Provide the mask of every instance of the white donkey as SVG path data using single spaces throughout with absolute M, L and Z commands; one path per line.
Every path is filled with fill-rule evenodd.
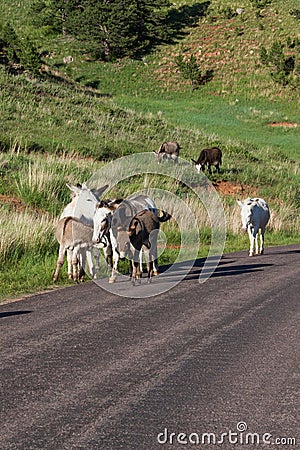
M 111 228 L 112 222 L 112 217 L 115 210 L 119 205 L 119 204 L 115 202 L 105 201 L 100 201 L 96 206 L 94 218 L 94 227 L 92 241 L 95 244 L 100 245 L 103 243 L 108 242 L 111 249 L 111 253 L 109 259 L 107 259 L 108 264 L 111 266 L 112 270 L 111 274 L 109 278 L 109 283 L 114 283 L 118 272 L 118 267 L 119 255 L 118 250 L 117 239 Z
M 94 254 L 96 261 L 96 266 L 99 265 L 99 252 L 98 248 L 93 248 L 89 228 L 93 228 L 93 218 L 95 210 L 95 206 L 99 201 L 101 196 L 108 187 L 108 184 L 98 189 L 89 189 L 86 184 L 79 184 L 75 186 L 67 184 L 68 188 L 72 191 L 73 199 L 64 209 L 60 217 L 56 230 L 56 236 L 60 246 L 57 268 L 53 278 L 53 282 L 57 280 L 60 268 L 63 262 L 65 252 L 67 252 L 68 272 L 68 277 L 77 281 L 80 277 L 82 280 L 82 274 L 78 275 L 79 268 L 82 271 L 85 260 L 87 260 L 92 276 L 95 277 L 97 267 L 95 269 L 92 255 L 94 249 Z M 73 218 L 73 221 L 63 221 L 67 218 Z M 81 267 L 75 269 L 76 261 Z
M 255 246 L 256 254 L 263 254 L 264 250 L 264 235 L 266 226 L 270 218 L 270 212 L 269 207 L 267 203 L 264 199 L 260 198 L 250 199 L 252 198 L 248 198 L 242 202 L 238 200 L 237 202 L 241 209 L 242 226 L 244 231 L 248 231 L 250 242 L 250 247 L 249 256 L 254 256 L 254 242 Z M 260 231 L 260 248 L 258 245 L 258 235 Z

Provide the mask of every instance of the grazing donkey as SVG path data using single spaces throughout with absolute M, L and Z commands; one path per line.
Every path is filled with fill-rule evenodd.
M 170 142 L 164 142 L 161 146 L 158 152 L 154 151 L 155 154 L 157 158 L 158 163 L 159 163 L 165 159 L 173 160 L 176 163 L 178 163 L 178 158 L 180 150 L 180 146 L 177 141 L 172 141 Z
M 249 256 L 254 256 L 254 242 L 256 249 L 256 254 L 264 254 L 264 239 L 265 229 L 268 222 L 270 218 L 270 212 L 269 207 L 267 203 L 264 199 L 260 198 L 250 199 L 252 198 L 248 198 L 242 202 L 238 200 L 237 202 L 241 209 L 242 226 L 244 231 L 248 231 L 249 238 L 250 242 L 250 247 Z M 260 231 L 260 248 L 258 248 L 258 234 Z
M 192 161 L 196 166 L 197 171 L 199 174 L 201 170 L 204 170 L 206 165 L 208 166 L 208 170 L 211 175 L 211 166 L 215 166 L 217 172 L 221 171 L 220 170 L 220 166 L 222 163 L 222 154 L 221 150 L 217 147 L 212 147 L 214 148 L 208 148 L 201 150 L 200 154 L 197 160 L 191 159 Z

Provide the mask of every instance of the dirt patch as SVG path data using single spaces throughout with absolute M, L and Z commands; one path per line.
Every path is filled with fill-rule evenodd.
M 26 212 L 32 213 L 33 214 L 40 215 L 44 213 L 44 211 L 36 207 L 26 204 L 24 204 L 20 198 L 15 196 L 9 195 L 0 194 L 0 204 L 4 204 L 8 205 L 11 209 L 19 213 Z
M 251 189 L 250 188 L 241 184 L 237 183 L 232 183 L 228 181 L 218 181 L 213 183 L 213 185 L 217 191 L 218 192 L 225 195 L 235 195 L 244 194 L 244 193 L 249 191 Z M 256 193 L 252 193 L 253 196 Z
M 300 126 L 300 124 L 299 123 L 287 122 L 274 122 L 267 124 L 272 127 L 283 127 L 294 128 Z
M 19 212 L 21 212 L 25 210 L 26 208 L 22 202 L 18 197 L 7 195 L 0 194 L 0 203 L 4 203 L 9 205 L 14 209 Z

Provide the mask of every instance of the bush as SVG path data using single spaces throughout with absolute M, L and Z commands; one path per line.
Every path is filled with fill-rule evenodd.
M 31 42 L 29 38 L 25 36 L 20 42 L 20 47 L 19 56 L 20 62 L 25 69 L 35 74 L 39 73 L 39 70 L 41 66 L 41 61 L 40 56 L 35 45 Z
M 14 29 L 10 24 L 11 23 L 6 23 L 3 27 L 1 31 L 2 50 L 4 58 L 7 64 L 16 64 L 20 63 L 18 55 L 20 50 L 19 45 L 19 40 L 17 35 Z
M 252 6 L 259 10 L 263 9 L 264 8 L 272 3 L 272 0 L 250 0 Z
M 0 37 L 1 45 L 2 58 L 2 62 L 9 69 L 17 65 L 24 69 L 36 74 L 38 73 L 41 66 L 41 59 L 38 51 L 35 46 L 27 36 L 25 36 L 21 39 L 19 38 L 14 29 L 10 24 L 11 23 L 6 23 L 2 28 Z
M 193 91 L 200 83 L 201 75 L 201 71 L 199 66 L 197 63 L 195 55 L 191 55 L 189 61 L 185 61 L 182 53 L 175 58 L 175 63 L 177 67 L 181 73 L 184 79 L 190 80 L 191 88 Z
M 290 10 L 290 12 L 289 12 L 291 16 L 293 16 L 296 20 L 300 20 L 300 10 L 298 9 L 292 9 L 294 10 Z
M 290 80 L 290 76 L 293 72 L 295 68 L 295 57 L 293 56 L 286 57 L 283 51 L 283 45 L 279 41 L 275 41 L 272 45 L 269 51 L 264 47 L 261 48 L 260 57 L 261 63 L 271 68 L 270 75 L 275 82 L 284 86 L 288 84 Z

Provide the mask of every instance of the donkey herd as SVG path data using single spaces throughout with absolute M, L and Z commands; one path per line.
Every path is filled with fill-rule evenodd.
M 56 269 L 52 280 L 56 283 L 66 253 L 68 266 L 68 277 L 77 282 L 83 280 L 85 263 L 89 267 L 91 276 L 96 279 L 100 263 L 100 250 L 102 250 L 107 264 L 111 271 L 109 278 L 110 283 L 115 282 L 117 276 L 119 259 L 129 258 L 131 262 L 131 283 L 134 285 L 139 282 L 143 272 L 142 263 L 144 253 L 147 267 L 147 281 L 151 282 L 152 276 L 158 274 L 157 249 L 157 238 L 161 223 L 171 219 L 171 215 L 163 210 L 159 212 L 154 201 L 149 196 L 138 194 L 125 199 L 107 200 L 102 200 L 102 196 L 108 187 L 108 184 L 98 189 L 89 189 L 86 184 L 73 186 L 66 184 L 72 193 L 72 200 L 63 210 L 56 228 L 56 238 L 59 244 L 59 252 Z M 242 228 L 248 232 L 250 243 L 249 255 L 253 257 L 255 248 L 255 254 L 262 254 L 264 250 L 264 239 L 265 229 L 270 217 L 269 206 L 263 198 L 249 198 L 237 202 L 241 209 Z M 213 165 L 218 173 L 222 162 L 222 152 L 218 147 L 202 149 L 197 160 L 192 160 L 198 173 L 207 167 L 210 174 Z M 177 164 L 180 150 L 179 144 L 174 141 L 163 143 L 158 152 L 154 152 L 159 164 L 165 160 L 169 160 Z M 260 243 L 257 241 L 260 234 Z

